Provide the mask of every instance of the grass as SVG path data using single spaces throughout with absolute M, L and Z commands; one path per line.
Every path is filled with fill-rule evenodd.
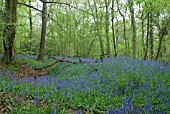
M 54 66 L 49 75 L 45 76 L 39 76 L 35 82 L 31 77 L 23 79 L 19 81 L 13 79 L 12 70 L 15 70 L 15 66 L 7 75 L 0 74 L 0 91 L 5 93 L 6 95 L 1 98 L 1 104 L 6 102 L 4 110 L 5 108 L 8 113 L 15 114 L 15 113 L 20 114 L 28 114 L 26 113 L 33 114 L 50 114 L 61 113 L 59 114 L 76 113 L 103 114 L 107 113 L 110 114 L 114 113 L 118 114 L 131 113 L 138 113 L 136 114 L 145 113 L 170 113 L 170 69 L 170 64 L 165 65 L 164 63 L 157 61 L 148 61 L 138 60 L 130 58 L 124 57 L 120 57 L 116 58 L 110 58 L 104 59 L 104 62 L 92 63 L 75 64 L 63 63 L 58 63 Z M 53 62 L 53 60 L 44 59 L 44 61 L 40 62 L 36 62 L 34 58 L 22 57 L 17 58 L 18 61 L 25 63 L 32 67 L 40 67 L 49 64 Z M 93 61 L 93 59 L 84 58 L 83 60 L 88 61 Z M 76 58 L 67 58 L 71 60 L 76 61 Z M 18 71 L 18 65 L 17 68 Z

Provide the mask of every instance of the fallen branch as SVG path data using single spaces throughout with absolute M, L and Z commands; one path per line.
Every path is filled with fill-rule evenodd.
M 54 66 L 56 63 L 61 62 L 65 62 L 73 64 L 77 64 L 77 62 L 73 62 L 68 60 L 64 58 L 60 59 L 58 59 L 52 56 L 47 57 L 50 59 L 50 58 L 53 59 L 57 60 L 53 63 L 49 65 L 43 67 L 37 68 L 35 68 L 35 70 L 39 70 L 48 68 Z
M 49 56 L 48 59 L 53 59 L 57 60 L 53 63 L 49 65 L 38 68 L 35 68 L 35 70 L 40 70 L 48 68 L 53 66 L 57 63 L 61 62 L 65 62 L 73 64 L 87 63 L 93 63 L 91 62 L 98 63 L 96 62 L 101 62 L 104 60 L 98 59 L 97 59 L 94 61 L 89 62 L 81 60 L 78 56 L 79 62 L 75 62 L 65 59 L 67 58 L 57 59 L 57 58 L 53 56 Z
M 55 61 L 58 62 L 68 62 L 69 63 L 76 64 L 76 62 L 73 62 L 66 59 L 67 58 L 58 59 L 52 56 L 47 57 L 49 58 L 57 60 Z
M 39 70 L 44 69 L 51 67 L 57 63 L 59 62 L 57 61 L 55 61 L 55 62 L 49 65 L 42 67 L 38 68 L 34 68 L 35 70 Z

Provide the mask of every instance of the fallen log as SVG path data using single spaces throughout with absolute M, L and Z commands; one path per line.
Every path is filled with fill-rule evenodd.
M 73 62 L 66 59 L 67 58 L 57 59 L 56 57 L 50 56 L 47 58 L 55 59 L 57 63 L 58 62 L 66 62 L 74 64 L 78 63 L 77 62 Z
M 79 62 L 75 62 L 65 59 L 67 58 L 57 59 L 56 57 L 52 56 L 48 56 L 48 59 L 53 59 L 57 60 L 53 63 L 49 65 L 38 68 L 35 68 L 35 70 L 40 70 L 48 68 L 53 66 L 57 63 L 61 62 L 65 62 L 73 64 L 77 64 L 86 63 L 90 63 L 95 62 L 93 63 L 102 62 L 104 61 L 100 59 L 97 59 L 94 61 L 89 62 L 81 60 L 78 56 Z
M 51 59 L 49 58 L 57 60 L 53 63 L 49 65 L 38 68 L 33 68 L 36 70 L 40 70 L 48 68 L 53 66 L 57 63 L 61 62 L 65 62 L 73 64 L 77 64 L 77 62 L 73 62 L 66 59 L 67 58 L 58 59 L 52 56 L 49 56 L 48 59 Z

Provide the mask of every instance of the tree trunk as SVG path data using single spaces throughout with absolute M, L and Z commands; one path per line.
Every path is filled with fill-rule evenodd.
M 99 21 L 99 17 L 97 7 L 96 1 L 94 0 L 93 0 L 95 8 L 95 12 L 94 14 L 93 9 L 90 4 L 90 1 L 88 0 L 88 3 L 93 15 L 94 20 L 96 24 L 96 29 L 97 29 L 96 33 L 99 38 L 99 42 L 101 54 L 102 55 L 104 56 L 105 54 L 104 55 L 104 50 L 102 36 L 102 31 L 100 30 L 101 28 L 99 27 L 103 27 L 98 25 L 100 25 Z M 102 15 L 100 18 L 101 22 L 102 20 Z
M 168 27 L 167 28 L 168 23 L 168 21 L 166 25 L 164 22 L 163 27 L 162 27 L 158 24 L 157 26 L 159 34 L 159 44 L 156 57 L 155 60 L 157 60 L 159 58 L 162 46 L 162 44 L 164 36 L 169 34 Z M 170 19 L 168 20 L 170 23 Z
M 154 47 L 153 42 L 153 25 L 152 21 L 153 23 L 152 11 L 150 14 L 150 58 L 152 61 L 154 54 L 153 45 Z
M 14 43 L 16 31 L 16 27 L 17 15 L 16 16 L 17 8 L 17 0 L 6 0 L 5 3 L 5 18 L 4 16 L 5 27 L 3 33 L 3 40 L 4 52 L 4 56 L 3 58 L 5 63 L 8 64 L 12 64 L 14 61 Z
M 3 34 L 3 30 L 4 26 L 3 28 L 4 24 L 1 22 L 3 22 L 3 18 L 2 18 L 4 15 L 3 11 L 3 7 L 2 7 L 0 9 L 0 27 L 1 25 L 0 30 L 0 53 L 4 52 L 3 51 L 2 49 L 3 43 L 2 44 L 3 39 L 2 41 L 3 37 L 2 39 Z M 3 6 L 3 1 L 1 1 L 0 5 L 1 3 L 1 6 Z
M 147 30 L 146 43 L 145 52 L 144 56 L 144 60 L 146 60 L 148 56 L 148 46 L 149 38 L 148 40 L 149 34 L 149 27 L 150 23 L 149 16 L 149 12 L 147 15 Z
M 95 40 L 96 39 L 93 39 L 90 44 L 88 51 L 86 55 L 86 57 L 89 57 L 90 55 L 91 49 L 92 51 L 93 44 Z
M 130 7 L 129 5 L 129 7 L 131 15 L 131 19 L 132 33 L 132 42 L 133 54 L 133 58 L 136 58 L 136 49 L 137 51 L 136 46 L 136 24 L 134 14 L 134 7 L 133 9 L 134 4 L 133 0 L 129 0 Z
M 47 5 L 46 0 L 44 0 L 43 3 L 43 7 L 42 12 L 43 10 L 42 17 L 42 25 L 41 36 L 41 40 L 40 44 L 39 53 L 37 60 L 42 60 L 44 56 L 45 48 L 45 42 L 46 32 L 47 18 Z
M 99 22 L 98 20 L 96 27 L 97 25 L 97 31 L 99 32 L 97 32 L 99 39 L 100 47 L 101 51 L 101 55 L 105 56 L 103 55 L 105 55 L 104 50 L 103 42 L 102 37 L 102 30 L 99 30 L 103 28 L 102 27 L 101 25 L 99 26 L 98 27 Z M 100 20 L 101 22 L 102 20 L 102 15 Z M 100 27 L 101 28 L 99 28 L 99 27 Z
M 163 36 L 160 32 L 159 34 L 159 44 L 156 57 L 155 59 L 156 61 L 159 57 L 160 51 L 161 51 L 161 47 L 163 39 Z
M 107 45 L 107 52 L 106 50 L 107 54 L 107 57 L 110 57 L 111 53 L 110 55 L 110 44 L 109 31 L 109 11 L 108 7 L 109 9 L 109 4 L 108 0 L 105 0 L 106 12 L 106 18 L 105 16 L 106 20 L 106 30 L 105 28 L 106 32 L 106 38 L 107 42 L 106 47 Z
M 117 5 L 120 16 L 121 15 L 123 19 L 123 36 L 125 43 L 125 52 L 126 50 L 125 55 L 128 56 L 130 55 L 128 49 L 129 48 L 128 44 L 128 40 L 126 36 L 126 22 L 125 15 L 122 15 L 124 14 L 120 11 L 119 4 L 118 0 L 117 1 Z
M 31 57 L 32 53 L 32 38 L 33 32 L 32 19 L 32 15 L 31 8 L 29 8 L 29 16 L 30 28 L 29 41 L 30 55 Z M 29 4 L 31 7 L 31 0 L 29 0 Z
M 112 18 L 111 22 L 112 20 L 112 37 L 113 41 L 114 53 L 115 58 L 117 56 L 116 45 L 116 41 L 115 34 L 114 29 L 115 31 L 114 24 L 114 16 L 115 18 L 114 14 L 115 10 L 114 12 L 114 0 L 112 0 L 112 9 L 111 10 Z
M 145 51 L 145 47 L 144 38 L 144 19 L 142 17 L 144 16 L 141 16 L 142 22 L 141 23 L 142 35 L 142 40 L 141 38 L 142 42 L 142 55 Z M 142 13 L 142 15 L 143 15 L 143 14 Z M 143 55 L 142 56 L 143 58 Z

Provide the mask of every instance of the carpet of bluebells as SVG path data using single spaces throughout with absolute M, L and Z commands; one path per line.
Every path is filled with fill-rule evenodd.
M 85 63 L 74 64 L 66 63 L 57 63 L 53 68 L 50 73 L 46 76 L 39 76 L 36 81 L 31 77 L 23 78 L 18 80 L 14 80 L 12 70 L 9 70 L 7 75 L 0 71 L 0 90 L 5 92 L 9 92 L 15 96 L 19 95 L 25 98 L 29 96 L 34 96 L 33 104 L 26 104 L 18 106 L 13 106 L 10 113 L 22 113 L 53 114 L 67 114 L 69 108 L 75 110 L 77 114 L 85 113 L 90 114 L 141 114 L 145 113 L 150 114 L 165 114 L 170 113 L 170 63 L 165 63 L 157 61 L 146 61 L 140 60 L 124 57 L 119 57 L 115 58 L 107 58 L 102 61 L 95 62 L 94 63 L 95 59 L 86 58 L 82 58 L 83 61 L 88 61 Z M 17 60 L 27 64 L 34 67 L 42 66 L 49 63 L 49 61 L 54 61 L 55 60 L 44 59 L 43 63 L 35 62 L 36 56 L 18 56 Z M 47 102 L 45 106 L 40 106 L 40 101 L 44 100 Z M 67 59 L 71 61 L 78 61 L 78 59 L 69 57 Z M 18 100 L 10 101 L 14 103 L 18 102 L 22 102 Z

